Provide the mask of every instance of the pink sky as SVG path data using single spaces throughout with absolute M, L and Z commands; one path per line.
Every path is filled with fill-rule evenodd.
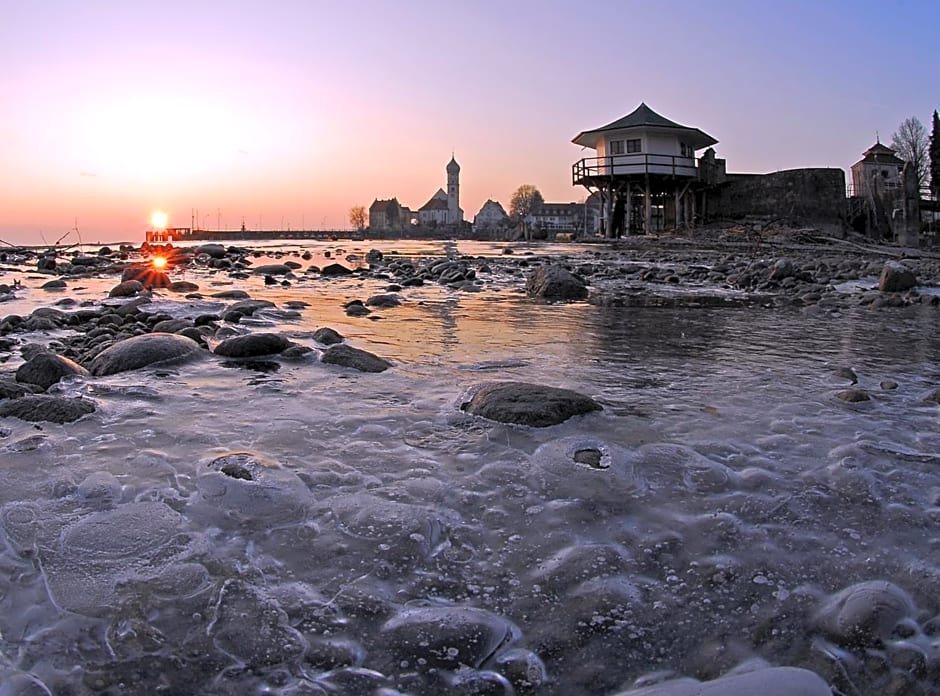
M 730 170 L 760 172 L 806 166 L 849 168 L 879 133 L 886 143 L 901 120 L 915 115 L 929 128 L 931 112 L 938 106 L 940 4 L 930 0 L 762 3 L 743 0 L 640 2 L 422 2 L 275 0 L 263 3 L 0 0 L 0 239 L 12 243 L 53 242 L 77 224 L 85 241 L 141 240 L 153 209 L 167 210 L 171 225 L 188 226 L 197 208 L 204 227 L 346 227 L 348 208 L 392 196 L 417 209 L 445 182 L 444 168 L 453 151 L 461 166 L 461 205 L 470 220 L 488 197 L 505 203 L 523 182 L 537 185 L 549 201 L 580 201 L 586 191 L 571 186 L 571 164 L 586 154 L 570 141 L 581 130 L 597 127 L 632 111 L 642 100 L 666 117 L 713 134 Z

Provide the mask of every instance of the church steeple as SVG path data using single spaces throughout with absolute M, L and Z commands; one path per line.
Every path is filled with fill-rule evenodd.
M 458 223 L 462 221 L 462 212 L 459 206 L 459 178 L 460 166 L 456 161 L 452 152 L 452 158 L 446 167 L 447 179 L 448 223 L 453 224 Z

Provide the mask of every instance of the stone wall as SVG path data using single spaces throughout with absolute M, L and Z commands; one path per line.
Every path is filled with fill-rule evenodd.
M 841 169 L 833 168 L 809 168 L 780 171 L 768 174 L 728 174 L 725 182 L 705 191 L 704 210 L 707 221 L 739 220 L 749 216 L 783 218 L 793 223 L 821 226 L 841 226 L 844 220 L 846 204 L 845 172 Z

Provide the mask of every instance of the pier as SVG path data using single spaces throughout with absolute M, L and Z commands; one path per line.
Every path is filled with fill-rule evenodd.
M 185 228 L 168 228 L 159 230 L 147 230 L 145 237 L 147 243 L 170 243 L 188 241 L 199 241 L 212 242 L 219 241 L 264 240 L 276 239 L 283 240 L 334 240 L 338 239 L 357 240 L 365 239 L 365 231 L 344 229 L 310 230 L 250 230 L 246 229 L 232 230 L 209 230 Z

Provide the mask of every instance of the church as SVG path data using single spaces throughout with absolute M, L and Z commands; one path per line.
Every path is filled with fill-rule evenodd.
M 459 205 L 459 183 L 460 167 L 453 156 L 446 166 L 447 190 L 440 189 L 415 213 L 400 204 L 396 198 L 385 200 L 376 199 L 370 207 L 369 212 L 370 227 L 374 229 L 401 229 L 414 224 L 424 227 L 453 226 L 463 223 L 464 212 Z

